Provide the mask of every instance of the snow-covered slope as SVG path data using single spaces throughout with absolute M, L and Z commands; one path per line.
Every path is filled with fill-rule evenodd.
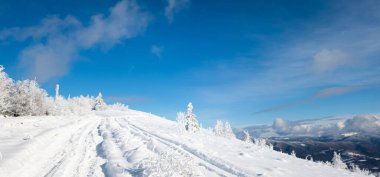
M 184 132 L 179 129 L 176 122 L 168 120 L 143 112 L 129 110 L 127 111 L 104 111 L 92 116 L 68 117 L 34 117 L 12 118 L 0 118 L 0 176 L 8 177 L 73 176 L 272 176 L 291 177 L 318 176 L 329 177 L 364 176 L 364 175 L 334 168 L 328 165 L 300 159 L 278 152 L 234 139 L 228 139 L 214 136 L 213 132 L 203 129 L 197 133 Z

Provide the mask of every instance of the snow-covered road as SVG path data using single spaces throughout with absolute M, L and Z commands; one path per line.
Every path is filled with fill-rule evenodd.
M 326 165 L 292 157 L 288 155 L 234 139 L 228 139 L 214 136 L 210 131 L 204 129 L 200 132 L 195 134 L 181 131 L 175 122 L 142 112 L 130 110 L 122 112 L 113 111 L 101 112 L 90 116 L 4 118 L 0 119 L 0 177 L 32 177 L 55 176 L 69 177 L 74 176 L 98 176 L 102 177 L 121 176 L 293 176 L 335 176 L 364 176 L 339 169 L 335 169 Z

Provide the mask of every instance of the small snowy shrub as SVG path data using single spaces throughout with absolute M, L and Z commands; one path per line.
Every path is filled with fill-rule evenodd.
M 312 155 L 310 155 L 310 154 L 306 156 L 305 159 L 310 161 L 314 161 Z
M 335 152 L 334 153 L 332 160 L 332 166 L 335 168 L 343 169 L 347 169 L 347 165 L 342 161 L 340 154 L 339 154 Z
M 359 166 L 352 163 L 350 164 L 350 168 L 352 172 L 364 175 L 370 175 L 370 171 L 366 169 L 360 169 Z
M 107 108 L 111 110 L 128 111 L 126 110 L 128 110 L 128 106 L 121 103 L 117 103 L 119 102 L 112 104 L 111 105 L 107 105 Z
M 296 154 L 294 150 L 293 149 L 290 155 L 294 158 L 296 158 Z
M 259 147 L 264 149 L 268 149 L 273 150 L 273 145 L 266 141 L 266 139 L 258 138 L 256 139 L 254 139 L 254 144 Z
M 216 123 L 215 127 L 214 128 L 214 134 L 217 136 L 228 138 L 235 138 L 235 136 L 229 123 L 227 122 L 223 123 L 222 121 L 218 120 Z

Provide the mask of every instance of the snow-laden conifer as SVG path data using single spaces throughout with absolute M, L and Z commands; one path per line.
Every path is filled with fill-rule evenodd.
M 196 116 L 193 112 L 193 106 L 191 102 L 190 102 L 187 107 L 186 118 L 186 130 L 190 132 L 198 132 L 200 128 L 199 124 L 196 118 Z
M 106 108 L 106 103 L 104 101 L 101 93 L 100 92 L 96 98 L 95 97 L 95 102 L 93 108 L 93 110 L 105 110 Z
M 244 131 L 243 133 L 244 133 L 243 141 L 246 142 L 251 143 L 252 141 L 251 137 L 248 131 Z
M 224 125 L 222 121 L 218 120 L 217 121 L 215 125 L 214 130 L 213 130 L 215 135 L 218 136 L 223 137 L 224 135 Z
M 223 123 L 223 122 L 219 120 L 218 119 L 214 128 L 214 134 L 217 136 L 228 138 L 235 138 L 235 136 L 229 123 L 227 122 Z
M 226 121 L 224 125 L 225 137 L 228 138 L 235 138 L 235 134 L 233 132 L 231 125 L 227 122 Z

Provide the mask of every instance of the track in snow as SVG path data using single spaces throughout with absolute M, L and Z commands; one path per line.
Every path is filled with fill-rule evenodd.
M 4 159 L 0 161 L 0 176 L 17 177 L 27 176 L 30 177 L 66 177 L 99 176 L 99 177 L 124 176 L 203 176 L 207 174 L 207 176 L 249 176 L 234 169 L 225 167 L 222 163 L 208 160 L 205 156 L 184 146 L 179 143 L 162 138 L 140 127 L 138 127 L 128 120 L 127 116 L 122 118 L 94 116 L 86 118 L 79 118 L 72 120 L 59 120 L 62 124 L 54 126 L 49 125 L 32 128 L 34 134 L 27 138 L 21 138 L 0 137 L 0 139 L 9 140 L 0 142 L 0 147 L 6 147 L 4 151 L 0 148 L 0 152 L 5 151 L 13 155 L 5 155 Z M 23 134 L 32 134 L 29 129 Z M 9 143 L 3 146 L 2 143 Z

